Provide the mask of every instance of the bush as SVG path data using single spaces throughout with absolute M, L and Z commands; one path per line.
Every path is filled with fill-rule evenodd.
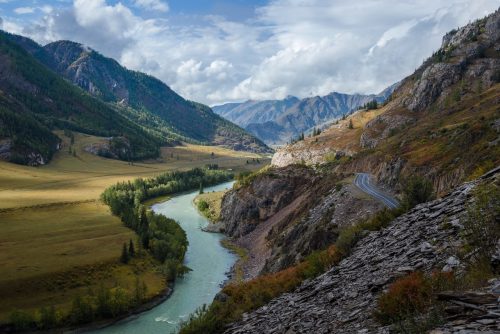
M 94 319 L 94 310 L 92 302 L 89 297 L 82 297 L 78 296 L 73 300 L 72 307 L 70 313 L 71 322 L 74 324 L 82 324 L 90 322 Z
M 454 287 L 456 283 L 453 273 L 445 273 L 439 272 L 435 273 L 430 276 L 426 276 L 420 272 L 415 272 L 397 280 L 389 287 L 388 291 L 382 294 L 379 298 L 377 308 L 374 313 L 375 318 L 382 324 L 386 325 L 399 322 L 403 322 L 429 312 L 431 308 L 437 305 L 436 297 L 437 293 Z
M 429 201 L 435 199 L 435 192 L 432 183 L 428 179 L 418 176 L 414 176 L 404 181 L 403 198 L 403 205 L 407 211 L 412 208 L 421 203 L 424 203 Z
M 35 323 L 34 319 L 32 315 L 23 311 L 15 310 L 10 314 L 9 321 L 12 325 L 15 330 L 18 331 L 24 331 L 35 328 Z
M 497 243 L 500 238 L 500 224 L 498 223 L 500 219 L 500 187 L 493 184 L 478 187 L 475 192 L 472 204 L 468 206 L 466 218 L 463 223 L 464 227 L 463 236 L 466 242 L 466 250 L 472 255 L 471 259 L 473 263 L 480 263 L 489 262 L 496 249 Z
M 53 306 L 46 308 L 47 307 L 42 307 L 39 312 L 39 318 L 37 322 L 37 324 L 38 328 L 43 329 L 49 329 L 57 327 L 59 322 L 59 317 L 56 311 L 54 306 Z
M 197 205 L 199 211 L 204 211 L 208 209 L 209 208 L 209 204 L 204 200 L 200 200 Z

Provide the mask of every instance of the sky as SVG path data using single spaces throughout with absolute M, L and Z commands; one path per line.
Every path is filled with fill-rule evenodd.
M 212 0 L 0 0 L 0 29 L 30 37 L 42 45 L 63 39 L 79 42 L 117 60 L 126 67 L 156 76 L 185 98 L 211 105 L 250 99 L 280 99 L 290 95 L 301 97 L 325 95 L 333 91 L 348 93 L 377 93 L 410 74 L 441 45 L 442 37 L 446 32 L 493 12 L 500 6 L 497 0 Z

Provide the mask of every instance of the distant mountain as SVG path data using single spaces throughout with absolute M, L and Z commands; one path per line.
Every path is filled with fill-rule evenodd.
M 122 159 L 139 159 L 157 157 L 159 150 L 159 146 L 173 144 L 180 140 L 195 143 L 221 145 L 234 149 L 258 152 L 270 152 L 269 147 L 236 125 L 217 115 L 207 106 L 184 99 L 159 80 L 151 76 L 124 68 L 119 63 L 77 43 L 66 41 L 53 42 L 43 47 L 28 38 L 10 34 L 0 31 L 1 42 L 5 60 L 0 66 L 6 71 L 0 80 L 1 89 L 11 100 L 5 101 L 5 95 L 1 104 L 7 111 L 21 108 L 26 111 L 14 117 L 26 117 L 36 115 L 35 121 L 42 122 L 48 132 L 55 128 L 72 129 L 76 131 L 108 137 L 121 143 L 109 147 L 121 147 L 114 152 L 107 151 L 105 155 Z M 37 163 L 17 158 L 13 159 L 11 153 L 1 153 L 13 150 L 1 140 L 17 135 L 0 132 L 0 158 L 31 164 Z M 49 149 L 44 146 L 42 157 L 34 160 L 38 161 L 47 161 L 55 149 L 53 141 Z M 37 145 L 37 151 L 41 153 L 41 146 Z M 29 85 L 30 89 L 17 87 Z M 12 146 L 12 140 L 4 142 Z M 26 157 L 26 152 L 19 155 Z M 44 105 L 44 110 L 39 106 Z M 3 131 L 9 131 L 4 127 Z
M 394 84 L 378 94 L 363 95 L 359 94 L 345 94 L 334 92 L 322 97 L 318 96 L 302 99 L 290 96 L 282 100 L 248 101 L 241 103 L 231 103 L 213 107 L 214 112 L 243 127 L 268 144 L 282 144 L 298 136 L 303 132 L 309 131 L 315 127 L 319 127 L 354 110 L 368 102 L 375 100 L 380 103 L 384 102 L 398 85 Z
M 161 139 L 123 116 L 114 108 L 103 102 L 90 96 L 43 65 L 22 47 L 13 41 L 10 35 L 0 31 L 0 159 L 24 164 L 35 165 L 46 163 L 59 147 L 60 139 L 52 133 L 53 129 L 67 129 L 109 138 L 110 154 L 122 159 L 140 159 L 158 156 Z M 40 58 L 47 56 L 40 50 Z M 24 41 L 25 46 L 30 43 Z

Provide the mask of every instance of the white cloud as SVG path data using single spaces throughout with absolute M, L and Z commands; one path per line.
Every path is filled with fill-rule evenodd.
M 35 12 L 35 8 L 31 7 L 19 7 L 14 9 L 14 12 L 19 15 L 28 14 L 34 13 Z
M 134 0 L 134 2 L 135 6 L 146 9 L 147 10 L 151 10 L 163 12 L 168 12 L 169 8 L 168 3 L 160 0 Z
M 483 16 L 498 8 L 497 0 L 457 0 L 411 1 L 389 0 L 382 1 L 362 0 L 353 1 L 333 0 L 275 0 L 258 9 L 254 18 L 244 22 L 236 22 L 217 16 L 198 17 L 196 23 L 185 23 L 181 20 L 144 19 L 121 2 L 111 5 L 104 0 L 75 0 L 71 9 L 51 11 L 37 24 L 25 25 L 22 32 L 43 43 L 59 39 L 71 39 L 88 45 L 108 56 L 114 57 L 127 67 L 157 76 L 186 98 L 211 104 L 232 100 L 282 98 L 289 94 L 299 96 L 322 95 L 333 91 L 370 93 L 379 91 L 409 74 L 440 45 L 443 33 Z M 19 27 L 7 20 L 4 25 L 11 24 L 9 29 L 19 33 Z M 157 1 L 141 1 L 151 5 Z

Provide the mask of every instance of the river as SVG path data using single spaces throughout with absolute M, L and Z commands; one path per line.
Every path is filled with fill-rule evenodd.
M 116 333 L 142 333 L 153 334 L 158 333 L 167 334 L 176 332 L 180 321 L 186 320 L 191 313 L 204 304 L 209 304 L 220 290 L 220 284 L 227 278 L 225 273 L 229 271 L 236 260 L 236 256 L 221 246 L 220 241 L 224 235 L 204 232 L 200 229 L 209 223 L 206 218 L 200 215 L 192 203 L 199 191 L 195 191 L 176 196 L 165 202 L 153 205 L 152 209 L 156 212 L 176 220 L 187 233 L 189 244 L 185 261 L 186 265 L 193 270 L 183 278 L 176 280 L 173 294 L 164 302 L 149 311 L 137 315 L 100 330 L 93 332 L 101 334 Z M 218 191 L 230 188 L 233 182 L 229 182 L 206 188 L 204 192 Z

